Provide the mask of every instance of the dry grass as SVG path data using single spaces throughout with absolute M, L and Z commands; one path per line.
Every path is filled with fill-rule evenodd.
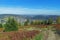
M 28 31 L 20 30 L 21 31 L 16 31 L 12 32 L 14 31 L 10 32 L 6 32 L 0 33 L 0 40 L 26 40 L 31 39 L 35 36 L 41 32 L 37 30 Z

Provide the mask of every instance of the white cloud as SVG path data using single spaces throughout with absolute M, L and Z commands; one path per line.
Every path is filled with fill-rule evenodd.
M 4 7 L 1 7 L 0 10 L 0 14 L 45 14 L 50 15 L 48 14 L 55 15 L 53 14 L 58 15 L 60 15 L 60 10 L 54 10 L 42 9 L 35 9 L 23 8 L 18 8 L 20 7 L 16 8 L 18 7 L 14 8 Z

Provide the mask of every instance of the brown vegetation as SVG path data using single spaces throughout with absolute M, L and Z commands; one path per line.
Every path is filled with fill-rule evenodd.
M 0 33 L 2 36 L 0 36 L 0 40 L 23 40 L 27 39 L 25 40 L 31 39 L 35 36 L 41 32 L 36 30 L 29 31 L 25 31 L 21 30 L 23 31 L 18 31 L 12 32 L 14 31 L 10 32 L 6 32 Z

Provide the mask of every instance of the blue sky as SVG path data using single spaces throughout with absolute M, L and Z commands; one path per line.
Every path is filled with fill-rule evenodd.
M 38 14 L 51 15 L 60 15 L 60 0 L 0 0 L 0 14 L 35 14 L 33 15 Z

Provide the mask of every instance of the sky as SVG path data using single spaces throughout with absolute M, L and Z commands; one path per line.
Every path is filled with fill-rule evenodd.
M 41 15 L 39 14 L 46 15 L 60 15 L 60 0 L 0 0 L 0 14 L 23 14 L 23 15 L 28 14 L 31 15 L 29 14 L 37 15 Z

